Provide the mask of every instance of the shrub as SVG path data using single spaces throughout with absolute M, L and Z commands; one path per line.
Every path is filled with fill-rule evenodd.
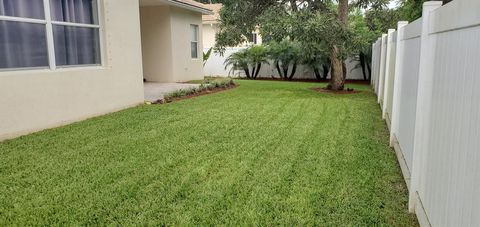
M 300 43 L 288 40 L 284 40 L 280 42 L 273 41 L 268 44 L 267 49 L 268 56 L 273 60 L 275 66 L 280 77 L 286 80 L 290 80 L 294 77 L 296 72 L 297 66 L 302 60 L 301 48 Z
M 268 59 L 267 52 L 264 46 L 255 45 L 243 50 L 237 52 L 232 54 L 226 59 L 225 64 L 225 69 L 231 66 L 231 71 L 239 70 L 243 70 L 245 74 L 248 79 L 255 79 L 258 77 L 262 64 L 268 64 Z
M 229 88 L 234 86 L 237 84 L 231 79 L 227 79 L 223 80 L 219 80 L 207 81 L 201 84 L 198 88 L 196 87 L 184 89 L 182 89 L 169 93 L 164 96 L 164 100 L 163 100 L 159 103 L 172 102 L 174 99 L 178 99 L 187 96 L 195 95 L 206 91 L 210 91 L 214 90 L 218 88 Z

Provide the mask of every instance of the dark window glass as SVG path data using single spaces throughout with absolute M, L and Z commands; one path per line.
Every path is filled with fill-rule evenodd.
M 195 58 L 194 59 L 198 58 L 198 47 L 197 42 L 192 42 L 191 45 L 191 58 Z
M 97 4 L 97 0 L 50 0 L 50 8 L 53 22 L 54 21 L 69 22 L 73 23 L 92 24 L 98 24 Z
M 91 28 L 67 26 L 55 25 L 53 26 L 56 62 L 57 66 L 78 65 L 97 65 L 101 63 L 100 53 L 99 30 L 96 28 Z
M 37 24 L 21 22 L 0 21 L 0 69 L 32 67 L 48 67 L 49 64 L 48 59 L 48 51 L 46 37 L 46 26 L 42 24 Z
M 198 25 L 190 25 L 191 31 L 191 58 L 195 58 L 194 59 L 198 58 L 198 37 L 199 29 Z
M 0 15 L 4 16 L 19 17 L 38 19 L 45 19 L 44 12 L 43 0 L 0 0 Z

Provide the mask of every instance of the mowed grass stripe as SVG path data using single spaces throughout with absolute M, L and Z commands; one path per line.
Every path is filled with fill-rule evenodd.
M 416 225 L 415 217 L 406 212 L 406 190 L 393 152 L 388 146 L 388 135 L 373 95 L 366 86 L 351 85 L 364 92 L 352 95 L 333 95 L 314 92 L 310 88 L 324 85 L 309 83 L 254 81 L 239 81 L 241 86 L 233 90 L 159 106 L 141 106 L 94 119 L 0 143 L 0 225 L 87 225 L 108 224 L 131 225 L 315 225 L 368 226 L 372 225 L 409 226 Z

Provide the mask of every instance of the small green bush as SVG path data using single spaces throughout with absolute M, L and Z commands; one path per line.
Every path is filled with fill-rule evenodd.
M 190 88 L 186 89 L 182 89 L 166 94 L 164 98 L 160 103 L 171 102 L 175 99 L 176 99 L 201 93 L 205 91 L 211 91 L 220 88 L 229 88 L 237 85 L 236 84 L 232 79 L 224 79 L 222 80 L 207 80 L 198 87 Z

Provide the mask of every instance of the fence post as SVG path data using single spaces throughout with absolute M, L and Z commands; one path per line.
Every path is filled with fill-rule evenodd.
M 383 93 L 384 77 L 385 65 L 386 49 L 386 45 L 385 45 L 387 37 L 387 34 L 382 34 L 381 41 L 381 45 L 380 64 L 380 68 L 378 78 L 379 76 L 378 93 L 377 102 L 382 105 L 384 103 L 381 103 L 383 97 Z
M 372 71 L 369 73 L 371 73 L 370 84 L 371 82 L 371 87 L 374 91 L 375 89 L 375 72 L 376 58 L 375 51 L 376 53 L 375 43 L 372 43 L 371 54 L 372 57 L 371 62 L 371 67 Z
M 377 42 L 377 68 L 374 70 L 377 72 L 375 80 L 375 95 L 376 93 L 378 97 L 378 92 L 380 80 L 380 71 L 382 55 L 382 37 L 378 37 Z
M 409 212 L 416 212 L 419 219 L 420 224 L 430 224 L 428 223 L 421 223 L 428 220 L 425 218 L 421 218 L 425 213 L 422 206 L 421 201 L 418 195 L 418 190 L 421 186 L 421 181 L 424 177 L 425 174 L 426 156 L 428 152 L 428 145 L 429 137 L 428 132 L 430 125 L 429 115 L 431 114 L 431 105 L 433 85 L 434 60 L 436 41 L 436 37 L 433 35 L 429 35 L 430 21 L 431 12 L 442 5 L 442 1 L 431 1 L 423 3 L 421 42 L 420 58 L 417 99 L 416 112 L 416 120 L 414 140 L 414 147 L 412 168 L 411 185 L 409 199 Z
M 390 92 L 388 84 L 392 78 L 388 75 L 391 67 L 392 69 L 393 65 L 389 63 L 391 62 L 391 58 L 396 56 L 391 56 L 392 46 L 393 33 L 395 32 L 395 29 L 390 29 L 388 30 L 387 39 L 386 60 L 385 65 L 384 82 L 383 97 L 382 114 L 382 118 L 386 120 L 387 111 L 388 93 Z
M 391 124 L 390 141 L 390 146 L 394 147 L 393 146 L 396 141 L 396 134 L 398 134 L 399 118 L 399 114 L 400 102 L 401 98 L 400 93 L 402 85 L 400 77 L 402 73 L 403 66 L 404 50 L 404 42 L 403 44 L 402 39 L 404 32 L 404 27 L 408 24 L 407 20 L 398 22 L 397 31 L 396 57 L 396 63 L 394 83 L 393 101 L 392 108 Z

